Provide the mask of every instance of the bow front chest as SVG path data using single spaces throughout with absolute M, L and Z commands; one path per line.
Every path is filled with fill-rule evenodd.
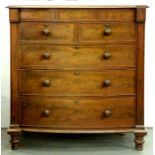
M 143 144 L 143 138 L 146 133 L 144 126 L 144 37 L 145 15 L 146 6 L 46 6 L 10 6 L 11 52 L 11 124 L 7 132 L 11 135 L 12 149 L 17 149 L 20 141 L 21 131 L 34 132 L 63 133 L 120 133 L 133 132 L 135 135 L 135 145 L 137 150 L 142 150 Z

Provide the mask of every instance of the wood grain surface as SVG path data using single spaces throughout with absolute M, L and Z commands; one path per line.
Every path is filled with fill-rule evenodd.
M 19 73 L 19 88 L 20 94 L 25 95 L 23 94 L 38 95 L 60 96 L 105 96 L 126 95 L 135 95 L 135 86 L 136 72 L 132 70 L 117 70 L 111 71 L 113 70 L 107 71 L 65 71 L 35 70 L 21 70 Z M 107 87 L 103 85 L 105 80 L 110 80 L 111 82 L 111 86 Z M 50 82 L 50 86 L 47 87 L 43 85 L 44 80 L 48 80 Z
M 69 66 L 76 67 L 99 67 L 101 66 L 105 68 L 108 67 L 112 67 L 110 68 L 117 67 L 136 67 L 136 60 L 135 58 L 136 54 L 136 50 L 135 46 L 131 45 L 120 45 L 122 44 L 114 45 L 93 45 L 95 46 L 89 45 L 50 45 L 30 44 L 23 44 L 20 46 L 19 55 L 19 64 L 21 68 L 28 68 L 30 67 L 41 68 L 45 67 L 50 68 L 65 67 Z M 108 59 L 106 59 L 104 55 L 108 53 L 112 56 Z M 49 58 L 44 58 L 45 53 L 49 55 Z
M 11 143 L 12 149 L 17 149 L 20 142 L 20 136 L 22 131 L 58 133 L 107 133 L 134 132 L 135 136 L 135 147 L 138 151 L 143 149 L 145 131 L 144 124 L 144 37 L 145 21 L 146 17 L 145 12 L 147 6 L 142 5 L 136 6 L 50 6 L 22 6 L 9 6 L 10 10 L 9 15 L 11 26 L 11 119 L 11 123 L 8 132 L 11 136 Z
M 42 98 L 41 100 L 37 98 L 29 98 L 23 97 L 25 98 L 21 98 L 21 105 L 22 109 L 21 124 L 23 126 L 36 126 L 56 128 L 61 128 L 68 129 L 72 128 L 76 129 L 85 128 L 97 129 L 98 128 L 102 129 L 106 128 L 123 127 L 133 127 L 135 124 L 135 98 L 131 97 L 132 98 L 112 98 L 101 100 L 71 100 L 69 99 L 63 100 L 57 99 L 59 100 L 55 100 L 48 98 Z M 105 116 L 104 113 L 106 110 L 110 110 L 112 114 L 108 117 Z M 44 115 L 44 110 L 49 110 L 49 115 L 47 116 Z

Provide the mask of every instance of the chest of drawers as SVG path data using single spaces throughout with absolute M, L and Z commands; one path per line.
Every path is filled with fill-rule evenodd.
M 22 131 L 33 132 L 62 133 L 90 133 L 94 134 L 111 133 L 120 133 L 133 132 L 135 135 L 135 145 L 137 150 L 142 150 L 144 141 L 145 130 L 144 125 L 144 37 L 145 15 L 146 6 L 46 6 L 10 6 L 11 54 L 11 124 L 8 130 L 11 138 L 12 149 L 17 149 L 20 141 L 20 136 Z

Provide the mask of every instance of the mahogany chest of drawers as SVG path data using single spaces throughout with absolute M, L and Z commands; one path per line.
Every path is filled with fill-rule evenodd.
M 142 150 L 144 141 L 145 130 L 144 125 L 144 38 L 145 16 L 146 6 L 52 6 L 10 6 L 11 54 L 11 124 L 7 132 L 11 135 L 12 149 L 17 149 L 20 141 L 21 131 L 34 132 L 63 133 L 120 133 L 133 132 L 135 135 L 135 145 L 137 150 Z

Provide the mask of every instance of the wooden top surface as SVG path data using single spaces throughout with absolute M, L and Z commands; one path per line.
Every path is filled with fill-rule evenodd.
M 46 8 L 44 9 L 57 8 L 148 8 L 148 6 L 144 5 L 11 5 L 6 8 L 20 8 L 18 9 L 23 8 L 31 8 L 38 9 L 42 9 Z

